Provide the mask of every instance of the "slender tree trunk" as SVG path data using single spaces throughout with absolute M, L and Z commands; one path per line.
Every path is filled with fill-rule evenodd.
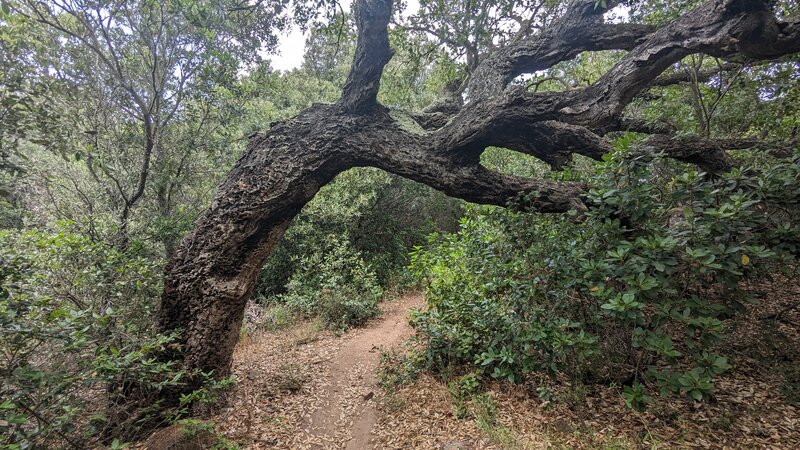
M 128 248 L 130 241 L 129 233 L 130 207 L 127 200 L 123 199 L 123 204 L 119 219 L 118 227 L 114 244 L 116 248 L 123 251 Z
M 162 223 L 168 223 L 172 218 L 172 212 L 170 195 L 169 194 L 171 186 L 169 187 L 163 183 L 156 188 L 156 203 L 159 216 L 162 220 Z M 178 241 L 174 235 L 170 232 L 166 233 L 162 233 L 159 237 L 160 242 L 164 245 L 164 252 L 165 260 L 169 260 L 177 248 Z M 171 184 L 173 182 L 167 182 Z

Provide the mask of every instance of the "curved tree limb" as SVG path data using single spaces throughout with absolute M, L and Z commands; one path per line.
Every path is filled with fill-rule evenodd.
M 620 114 L 623 108 L 640 92 L 647 87 L 670 65 L 693 53 L 705 53 L 714 55 L 739 53 L 753 60 L 774 58 L 778 54 L 788 54 L 800 51 L 800 28 L 795 24 L 788 25 L 779 23 L 763 0 L 711 0 L 651 35 L 641 44 L 634 48 L 596 83 L 580 92 L 571 100 L 572 104 L 561 110 L 566 115 L 563 119 L 571 123 L 580 123 L 592 127 L 601 127 Z
M 647 139 L 644 145 L 657 151 L 661 151 L 671 158 L 698 166 L 702 170 L 712 176 L 718 176 L 736 167 L 735 161 L 727 154 L 726 150 L 739 150 L 759 148 L 774 154 L 780 157 L 789 155 L 787 146 L 779 143 L 769 142 L 755 138 L 734 138 L 712 139 L 697 137 L 686 137 L 680 138 L 662 135 L 654 135 Z
M 564 14 L 550 26 L 538 34 L 517 41 L 493 54 L 477 67 L 470 78 L 467 89 L 471 98 L 480 99 L 502 92 L 511 81 L 519 75 L 547 69 L 560 62 L 572 59 L 584 51 L 617 50 L 630 50 L 645 40 L 656 28 L 648 25 L 634 24 L 607 24 L 603 22 L 603 8 L 597 8 L 594 0 L 579 0 L 571 3 Z M 609 2 L 608 6 L 613 7 L 617 2 Z
M 713 77 L 729 71 L 740 70 L 742 65 L 728 62 L 720 65 L 719 67 L 712 69 L 704 70 L 700 70 L 695 73 L 679 72 L 660 76 L 651 83 L 651 86 L 656 86 L 663 87 L 692 82 L 707 82 Z

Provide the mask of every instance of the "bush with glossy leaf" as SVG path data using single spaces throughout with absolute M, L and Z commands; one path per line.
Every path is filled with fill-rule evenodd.
M 379 313 L 378 303 L 383 293 L 375 274 L 365 262 L 359 253 L 353 251 L 347 240 L 330 235 L 328 245 L 305 257 L 299 259 L 298 264 L 299 269 L 292 276 L 287 286 L 288 292 L 281 296 L 281 302 L 307 316 L 319 316 L 331 328 L 341 330 L 361 324 Z
M 699 401 L 713 394 L 713 379 L 732 367 L 726 356 L 718 352 L 727 322 L 755 303 L 744 286 L 744 281 L 782 271 L 792 278 L 800 248 L 800 155 L 758 168 L 737 169 L 716 179 L 646 152 L 624 151 L 605 160 L 587 180 L 595 186 L 586 198 L 591 208 L 579 224 L 570 217 L 554 217 L 483 208 L 473 210 L 457 235 L 433 236 L 428 246 L 413 253 L 413 266 L 425 285 L 431 309 L 417 316 L 415 324 L 427 347 L 425 351 L 431 368 L 471 362 L 488 375 L 515 381 L 531 371 L 561 372 L 586 381 L 614 381 L 627 386 L 624 394 L 630 406 L 640 408 L 651 399 L 645 392 L 656 387 L 664 394 L 680 394 Z

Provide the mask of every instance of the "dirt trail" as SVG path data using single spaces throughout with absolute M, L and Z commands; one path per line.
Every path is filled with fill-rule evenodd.
M 372 449 L 372 431 L 379 417 L 374 398 L 379 393 L 375 373 L 380 361 L 380 353 L 398 346 L 411 335 L 412 331 L 408 324 L 408 310 L 424 303 L 421 294 L 411 294 L 383 304 L 383 315 L 362 328 L 352 330 L 339 337 L 327 332 L 316 332 L 297 327 L 283 331 L 262 333 L 247 339 L 237 347 L 234 357 L 234 370 L 239 382 L 232 396 L 233 402 L 215 419 L 226 436 L 246 449 L 277 448 L 306 449 Z
M 307 425 L 307 430 L 322 441 L 322 446 L 326 448 L 340 447 L 343 442 L 348 442 L 344 448 L 357 450 L 373 448 L 370 443 L 370 433 L 377 420 L 377 411 L 374 404 L 371 400 L 377 388 L 377 382 L 375 375 L 381 352 L 399 344 L 412 333 L 406 316 L 409 308 L 421 305 L 422 301 L 421 295 L 404 297 L 393 305 L 391 310 L 386 312 L 383 318 L 346 341 L 334 359 L 329 376 L 329 386 L 326 396 L 322 397 L 317 409 L 312 413 Z

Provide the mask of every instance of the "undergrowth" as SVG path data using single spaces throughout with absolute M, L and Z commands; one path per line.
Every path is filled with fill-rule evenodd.
M 629 138 L 618 141 L 618 152 L 596 167 L 594 174 L 566 173 L 560 176 L 581 179 L 594 185 L 585 201 L 591 207 L 580 217 L 558 217 L 516 213 L 505 209 L 471 207 L 457 234 L 433 234 L 428 244 L 412 253 L 412 266 L 424 286 L 429 309 L 416 315 L 413 320 L 425 367 L 446 375 L 454 367 L 472 367 L 480 376 L 520 383 L 536 372 L 564 378 L 576 386 L 586 383 L 616 383 L 629 407 L 643 410 L 657 395 L 680 395 L 696 401 L 713 397 L 715 379 L 733 366 L 720 344 L 726 338 L 725 322 L 742 314 L 758 302 L 744 286 L 744 282 L 779 273 L 796 280 L 796 256 L 800 250 L 800 152 L 790 158 L 734 171 L 714 178 L 648 152 L 631 150 Z
M 52 232 L 29 230 L 0 230 L 0 354 L 4 355 L 0 368 L 0 449 L 13 449 L 58 447 L 91 448 L 103 441 L 117 442 L 118 447 L 154 424 L 168 424 L 189 416 L 191 404 L 211 404 L 233 383 L 232 379 L 214 380 L 211 374 L 187 371 L 160 356 L 177 343 L 177 335 L 156 334 L 149 319 L 161 289 L 161 270 L 135 241 L 124 251 L 73 233 L 69 222 L 63 222 Z M 202 387 L 181 397 L 170 407 L 155 402 L 135 403 L 130 397 L 153 398 L 161 390 L 180 389 L 188 382 Z

